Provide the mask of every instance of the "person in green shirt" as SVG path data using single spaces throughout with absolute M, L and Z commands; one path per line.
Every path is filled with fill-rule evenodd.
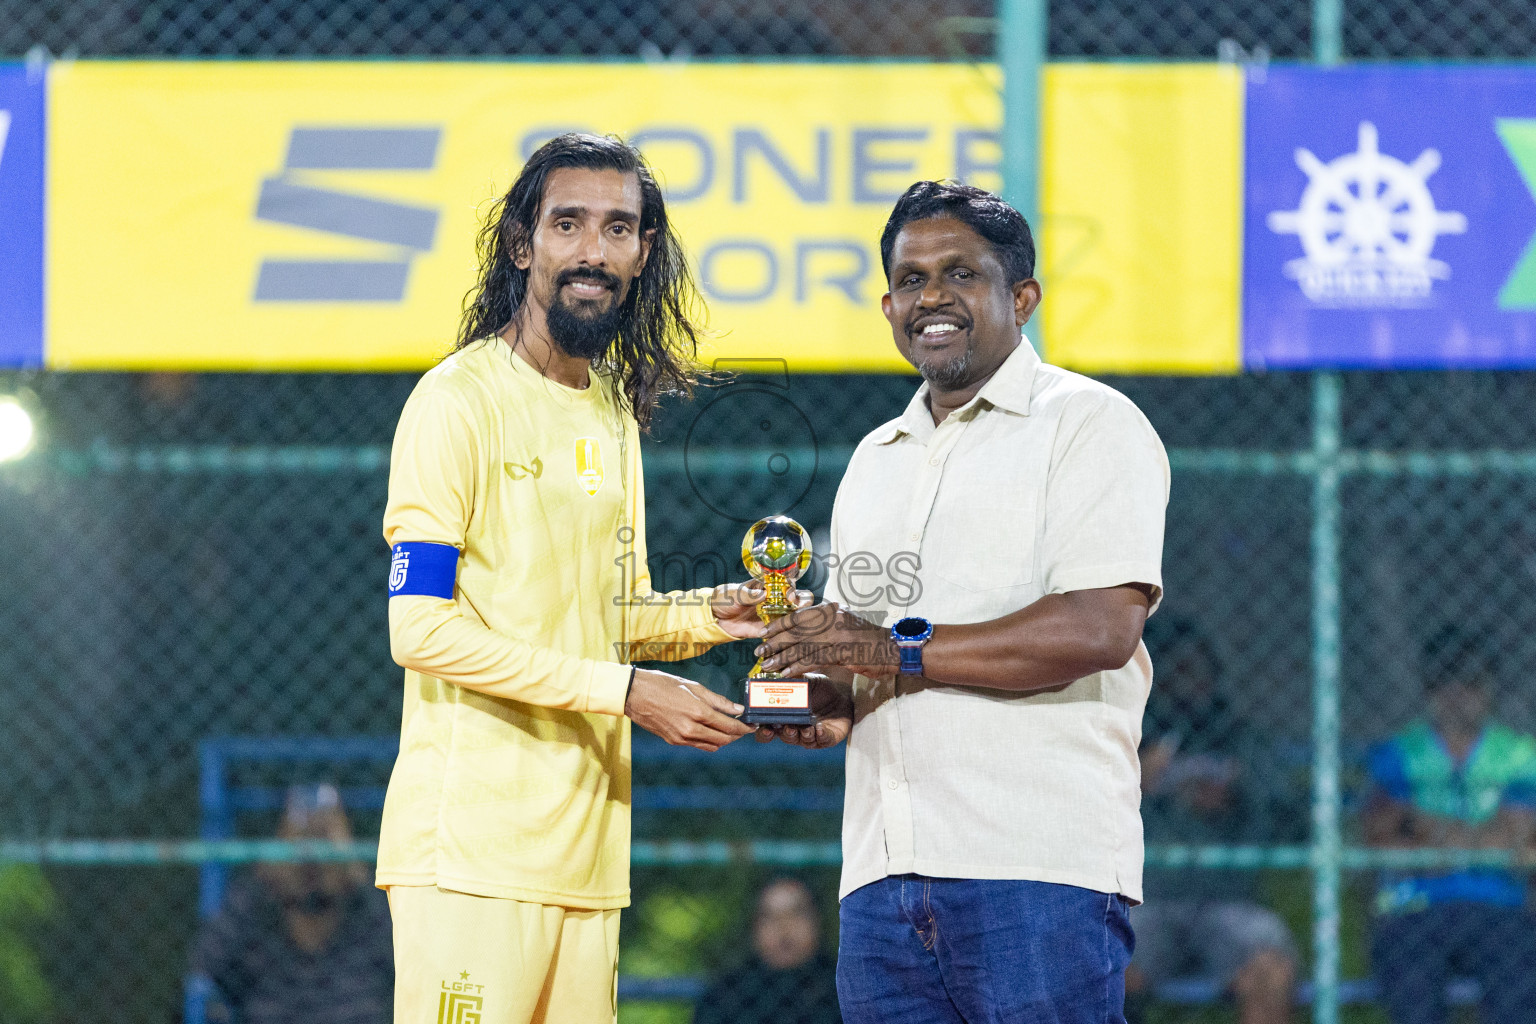
M 1372 788 L 1363 823 L 1367 843 L 1378 847 L 1528 850 L 1536 831 L 1536 739 L 1491 720 L 1491 703 L 1496 681 L 1494 658 L 1480 638 L 1449 628 L 1435 636 L 1425 650 L 1429 714 L 1371 750 L 1368 767 Z M 1475 976 L 1482 988 L 1482 1024 L 1530 1024 L 1536 1017 L 1536 917 L 1527 906 L 1526 880 L 1506 869 L 1479 868 L 1383 874 L 1378 887 L 1373 945 L 1374 968 L 1394 1024 L 1444 1024 L 1446 981 L 1452 976 Z

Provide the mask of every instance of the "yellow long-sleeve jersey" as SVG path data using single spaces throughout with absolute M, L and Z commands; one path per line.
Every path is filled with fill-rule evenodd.
M 451 545 L 460 551 L 453 597 L 395 596 L 388 603 L 394 660 L 407 668 L 400 753 L 388 786 L 378 860 L 377 885 L 435 885 L 472 894 L 587 909 L 623 907 L 629 901 L 630 732 L 623 713 L 632 647 L 644 646 L 642 658 L 684 657 L 731 638 L 715 622 L 706 590 L 653 594 L 646 568 L 644 501 L 637 424 L 620 407 L 611 381 L 593 372 L 587 389 L 572 389 L 547 379 L 495 338 L 455 352 L 422 378 L 404 408 L 393 445 L 384 534 L 387 543 L 422 542 Z

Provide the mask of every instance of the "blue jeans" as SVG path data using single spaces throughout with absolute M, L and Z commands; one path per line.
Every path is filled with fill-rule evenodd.
M 905 874 L 888 877 L 855 890 L 841 901 L 837 990 L 845 1024 L 1123 1024 L 1124 972 L 1135 946 L 1125 898 L 1066 885 L 1029 881 L 949 879 Z

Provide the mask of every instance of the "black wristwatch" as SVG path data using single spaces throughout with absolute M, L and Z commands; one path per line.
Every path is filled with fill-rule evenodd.
M 933 626 L 928 620 L 920 617 L 906 617 L 899 620 L 891 627 L 890 634 L 891 638 L 898 648 L 900 659 L 898 671 L 903 674 L 921 675 L 923 671 L 922 651 L 926 643 L 932 636 Z

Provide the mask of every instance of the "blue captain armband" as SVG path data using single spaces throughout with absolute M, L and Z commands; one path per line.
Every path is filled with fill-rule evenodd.
M 453 599 L 459 550 L 451 545 L 427 542 L 405 542 L 393 545 L 388 584 L 388 597 L 416 595 Z

